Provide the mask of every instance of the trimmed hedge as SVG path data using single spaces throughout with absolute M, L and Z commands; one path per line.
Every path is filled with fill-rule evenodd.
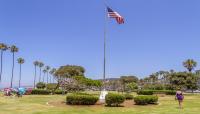
M 136 94 L 141 95 L 147 95 L 160 94 L 173 95 L 177 94 L 176 93 L 176 91 L 172 90 L 140 90 L 136 92 L 138 93 Z
M 151 90 L 141 90 L 136 93 L 139 95 L 153 95 L 155 93 Z
M 98 97 L 94 95 L 88 94 L 84 94 L 80 93 L 82 94 L 76 93 L 72 94 L 67 95 L 66 99 L 66 103 L 70 105 L 93 105 L 98 101 Z
M 130 94 L 126 94 L 124 95 L 126 100 L 131 100 L 135 97 L 134 96 Z
M 33 89 L 31 93 L 31 94 L 36 95 L 49 95 L 51 92 L 52 91 L 40 89 Z
M 53 93 L 56 94 L 64 94 L 62 93 L 67 94 L 67 93 L 66 91 L 58 90 L 57 90 Z
M 121 94 L 118 94 L 110 93 L 106 95 L 105 101 L 108 107 L 109 106 L 117 106 L 117 107 L 125 101 L 125 96 Z
M 146 95 L 148 96 L 140 96 L 134 97 L 134 101 L 136 105 L 143 105 L 152 104 L 156 104 L 158 101 L 158 97 L 156 96 L 150 95 Z
M 176 91 L 166 91 L 165 94 L 168 95 L 176 95 Z

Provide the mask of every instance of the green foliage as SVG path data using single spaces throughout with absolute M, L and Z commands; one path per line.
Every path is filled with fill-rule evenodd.
M 137 89 L 138 89 L 138 85 L 134 82 L 130 83 L 129 83 L 126 85 L 127 91 L 133 91 Z
M 166 93 L 164 94 L 169 95 L 176 95 L 176 91 L 170 90 L 164 92 Z
M 136 92 L 138 93 L 136 94 L 141 95 L 153 95 L 153 91 L 151 90 L 140 90 Z
M 192 59 L 187 59 L 187 60 L 183 62 L 183 66 L 188 69 L 189 73 L 190 72 L 197 66 L 197 62 Z
M 129 91 L 127 90 L 126 90 L 127 84 L 133 83 L 137 83 L 139 79 L 135 76 L 121 76 L 120 79 L 120 81 L 123 87 L 123 91 Z
M 118 94 L 111 93 L 107 94 L 105 99 L 107 106 L 118 106 L 124 102 L 125 100 L 125 96 L 121 94 Z
M 133 95 L 126 93 L 128 94 L 124 94 L 126 100 L 131 100 L 135 97 Z
M 152 104 L 156 104 L 158 101 L 158 97 L 157 96 L 149 95 L 147 96 L 140 96 L 134 97 L 134 101 L 136 105 L 143 105 Z
M 164 90 L 165 88 L 166 87 L 162 84 L 144 84 L 142 88 L 142 89 L 153 90 Z
M 98 80 L 94 80 L 81 76 L 75 76 L 72 78 L 78 81 L 78 82 L 87 86 L 92 87 L 90 86 L 101 87 L 102 86 L 102 82 Z
M 67 92 L 65 91 L 59 90 L 55 90 L 55 92 L 53 93 L 58 94 L 67 94 Z
M 70 65 L 65 65 L 67 66 L 62 66 L 55 72 L 55 76 L 60 77 L 64 77 L 64 78 L 68 77 L 77 76 L 84 76 L 85 70 L 82 66 Z
M 50 91 L 55 90 L 57 89 L 57 87 L 56 89 L 57 85 L 56 83 L 48 83 L 50 84 L 46 84 L 46 89 L 48 90 L 52 90 Z
M 171 74 L 170 78 L 170 82 L 175 89 L 180 88 L 185 89 L 183 88 L 189 89 L 193 89 L 191 90 L 199 88 L 198 87 L 197 82 L 199 77 L 196 75 L 192 73 L 182 72 L 179 72 Z
M 160 94 L 173 95 L 177 94 L 176 93 L 176 91 L 172 90 L 140 90 L 136 92 L 138 93 L 136 94 L 141 95 L 147 95 Z
M 46 86 L 46 84 L 42 82 L 40 82 L 36 84 L 37 89 L 44 89 Z
M 139 79 L 135 76 L 121 76 L 120 79 L 122 83 L 130 83 L 134 82 L 137 83 Z
M 51 92 L 52 91 L 40 89 L 33 89 L 31 93 L 33 95 L 49 95 Z
M 98 97 L 94 95 L 83 93 L 73 93 L 75 94 L 71 94 L 67 95 L 66 99 L 66 103 L 70 105 L 93 105 L 98 101 Z

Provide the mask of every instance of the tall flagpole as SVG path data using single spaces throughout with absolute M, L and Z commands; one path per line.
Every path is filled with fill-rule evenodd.
M 105 14 L 104 27 L 104 54 L 103 69 L 103 91 L 101 91 L 100 98 L 99 96 L 100 102 L 105 103 L 105 98 L 108 93 L 106 90 L 105 84 L 106 78 L 106 42 L 107 28 L 107 6 L 106 8 L 107 4 L 106 6 L 105 2 L 104 0 L 105 8 L 105 12 L 104 16 Z
M 104 16 L 105 14 L 104 27 L 104 59 L 103 72 L 103 78 L 104 84 L 105 84 L 106 78 L 106 41 L 107 27 L 107 14 L 106 16 L 107 13 L 107 9 L 105 5 L 105 12 Z M 105 87 L 104 85 L 104 90 L 105 88 Z

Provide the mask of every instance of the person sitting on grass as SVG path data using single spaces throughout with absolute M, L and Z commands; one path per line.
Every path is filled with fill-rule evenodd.
M 182 109 L 183 108 L 182 105 L 184 98 L 184 96 L 180 88 L 179 88 L 177 92 L 176 93 L 175 99 L 178 100 L 179 104 L 179 108 Z

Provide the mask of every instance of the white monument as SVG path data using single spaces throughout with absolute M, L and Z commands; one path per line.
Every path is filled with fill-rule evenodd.
M 108 93 L 105 89 L 102 91 L 101 91 L 99 99 L 101 103 L 105 103 L 105 98 Z

